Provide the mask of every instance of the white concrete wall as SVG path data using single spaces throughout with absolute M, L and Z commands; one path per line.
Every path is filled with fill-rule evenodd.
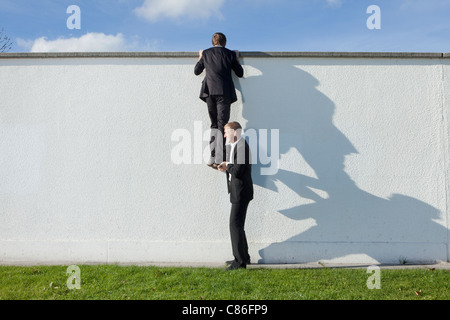
M 222 262 L 231 258 L 228 224 L 230 206 L 224 174 L 208 168 L 200 157 L 207 147 L 209 120 L 205 104 L 198 97 L 202 78 L 193 75 L 194 55 L 175 55 L 142 57 L 66 57 L 40 58 L 36 56 L 0 58 L 0 262 L 98 262 L 102 263 L 167 262 Z M 236 79 L 239 101 L 232 106 L 231 120 L 241 121 L 253 142 L 267 130 L 269 143 L 253 144 L 255 197 L 249 206 L 246 226 L 252 262 L 283 263 L 319 261 L 341 263 L 384 263 L 449 261 L 449 176 L 450 63 L 446 58 L 390 58 L 311 56 L 262 56 L 247 54 L 241 60 L 245 69 L 245 79 Z M 186 163 L 176 164 L 179 149 L 188 146 L 192 144 Z M 262 161 L 272 148 L 272 162 Z

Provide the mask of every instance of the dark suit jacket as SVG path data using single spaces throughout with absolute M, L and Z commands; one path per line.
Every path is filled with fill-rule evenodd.
M 238 77 L 243 77 L 243 69 L 238 60 L 235 52 L 232 51 L 223 47 L 213 47 L 203 51 L 202 57 L 195 66 L 194 71 L 195 75 L 200 75 L 206 68 L 206 75 L 202 83 L 200 95 L 200 99 L 206 102 L 206 98 L 210 95 L 216 95 L 230 97 L 231 99 L 231 103 L 237 101 L 236 93 L 231 71 L 233 70 Z
M 234 164 L 228 164 L 226 173 L 228 188 L 228 192 L 230 195 L 230 203 L 240 203 L 247 202 L 253 199 L 253 184 L 251 174 L 251 155 L 249 147 L 244 137 L 243 136 L 236 145 L 232 156 Z M 231 181 L 229 180 L 231 175 Z

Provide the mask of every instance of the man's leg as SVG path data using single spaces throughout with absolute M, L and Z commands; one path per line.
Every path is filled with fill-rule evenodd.
M 218 129 L 217 114 L 217 104 L 216 97 L 214 96 L 210 96 L 206 98 L 206 101 L 211 124 L 210 125 L 211 132 L 210 135 L 210 140 L 209 144 L 210 144 L 211 157 L 215 159 L 215 145 L 216 137 Z
M 231 100 L 229 97 L 217 96 L 217 133 L 218 137 L 216 139 L 216 163 L 220 163 L 226 160 L 226 150 L 225 146 L 226 140 L 224 137 L 224 126 L 228 123 L 230 116 L 230 112 Z M 220 139 L 219 137 L 220 134 Z
M 246 202 L 241 204 L 232 204 L 230 216 L 230 230 L 232 249 L 233 255 L 235 259 L 235 263 L 239 266 L 246 267 L 247 262 L 251 259 L 248 253 L 248 245 L 246 235 L 244 228 L 246 216 L 247 209 L 249 202 Z

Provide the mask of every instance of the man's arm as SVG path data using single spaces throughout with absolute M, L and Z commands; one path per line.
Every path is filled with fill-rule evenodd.
M 235 164 L 227 163 L 226 167 L 226 171 L 234 177 L 240 180 L 244 173 L 247 168 L 247 165 L 245 164 Z
M 226 171 L 234 177 L 239 179 L 242 175 L 245 170 L 245 164 L 232 164 L 228 162 L 223 162 L 218 166 L 218 170 L 224 172 Z
M 204 68 L 203 57 L 203 50 L 200 50 L 199 53 L 199 59 L 194 68 L 194 74 L 196 75 L 200 75 L 203 71 L 205 67 Z
M 242 67 L 239 61 L 239 52 L 240 51 L 236 50 L 233 52 L 235 53 L 235 57 L 232 62 L 232 68 L 236 75 L 236 76 L 240 78 L 243 77 L 244 72 Z

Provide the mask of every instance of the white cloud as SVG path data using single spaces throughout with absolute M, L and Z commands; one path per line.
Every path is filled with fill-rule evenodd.
M 55 40 L 48 40 L 45 36 L 34 40 L 29 40 L 17 39 L 18 45 L 33 52 L 97 52 L 120 51 L 126 51 L 132 47 L 132 44 L 127 43 L 123 35 L 120 33 L 116 35 L 106 35 L 103 33 L 88 33 L 78 38 L 59 38 Z
M 334 7 L 338 7 L 342 5 L 343 1 L 344 0 L 326 0 L 327 4 Z
M 220 11 L 221 6 L 224 4 L 225 0 L 145 0 L 142 6 L 135 9 L 134 11 L 137 16 L 142 17 L 150 21 L 156 21 L 163 18 L 177 19 L 182 17 L 195 18 L 208 18 L 213 15 L 217 17 L 222 18 Z

